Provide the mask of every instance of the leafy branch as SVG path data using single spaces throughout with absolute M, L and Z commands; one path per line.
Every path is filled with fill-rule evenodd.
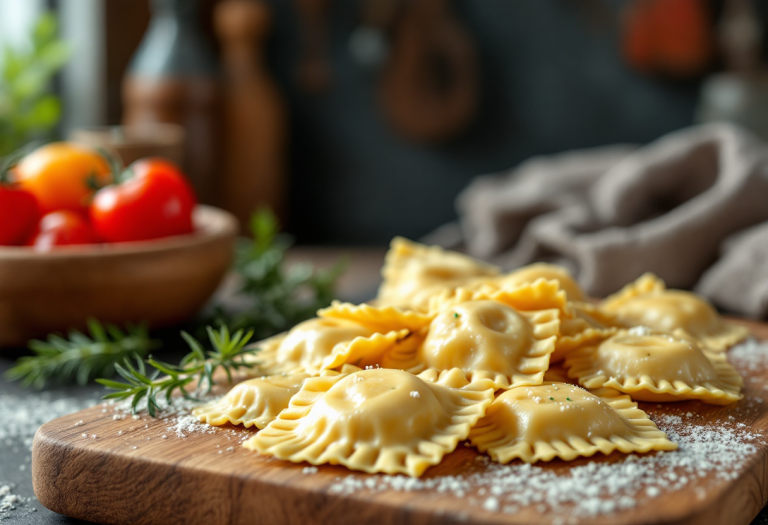
M 98 376 L 113 375 L 119 362 L 132 358 L 142 358 L 151 350 L 159 347 L 159 342 L 149 338 L 146 326 L 129 326 L 125 332 L 112 324 L 104 326 L 95 319 L 88 319 L 89 336 L 74 330 L 69 332 L 68 339 L 57 335 L 50 335 L 46 341 L 38 340 L 30 340 L 29 347 L 36 355 L 20 357 L 15 366 L 6 372 L 6 377 L 11 380 L 20 380 L 23 386 L 31 386 L 42 388 L 49 380 L 68 381 L 74 380 L 81 385 Z
M 329 270 L 317 270 L 310 264 L 296 264 L 289 268 L 285 268 L 285 252 L 293 243 L 292 237 L 280 233 L 277 219 L 270 210 L 265 209 L 253 214 L 250 225 L 253 240 L 241 239 L 236 251 L 234 269 L 243 281 L 239 293 L 250 300 L 250 304 L 242 311 L 228 312 L 222 307 L 218 307 L 211 322 L 216 325 L 227 325 L 235 329 L 252 328 L 257 339 L 263 339 L 288 329 L 300 322 L 315 316 L 318 309 L 328 306 L 335 297 L 334 291 L 337 279 L 347 265 L 342 260 Z
M 108 388 L 117 391 L 106 395 L 104 399 L 131 399 L 131 408 L 133 413 L 137 412 L 140 401 L 146 398 L 148 412 L 153 417 L 162 410 L 157 400 L 157 395 L 164 395 L 166 403 L 170 403 L 173 395 L 176 390 L 187 399 L 195 399 L 197 394 L 208 394 L 215 383 L 214 375 L 220 368 L 226 373 L 228 380 L 232 382 L 232 372 L 253 365 L 245 361 L 245 356 L 256 353 L 259 349 L 246 347 L 254 332 L 239 330 L 231 336 L 228 327 L 223 326 L 217 331 L 207 326 L 208 336 L 213 349 L 206 352 L 198 341 L 185 332 L 180 333 L 192 350 L 181 361 L 179 365 L 173 365 L 162 362 L 150 357 L 145 361 L 137 358 L 135 367 L 127 358 L 123 365 L 115 365 L 117 372 L 126 382 L 121 382 L 108 379 L 97 379 L 96 381 Z M 194 383 L 196 384 L 193 396 L 188 392 L 187 387 Z M 154 368 L 153 372 L 148 372 L 146 364 Z
M 48 136 L 61 117 L 61 105 L 59 99 L 51 93 L 50 84 L 53 77 L 68 60 L 71 50 L 68 44 L 57 37 L 58 27 L 56 16 L 51 13 L 44 13 L 37 22 L 31 34 L 31 46 L 27 49 L 15 49 L 7 46 L 0 50 L 0 156 L 7 155 L 32 139 Z

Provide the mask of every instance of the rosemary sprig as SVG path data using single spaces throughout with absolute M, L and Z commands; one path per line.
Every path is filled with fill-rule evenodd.
M 145 326 L 130 326 L 124 331 L 113 325 L 103 325 L 93 318 L 87 321 L 89 336 L 75 330 L 70 331 L 67 339 L 57 335 L 50 335 L 46 341 L 36 340 L 29 341 L 29 347 L 35 355 L 18 358 L 15 366 L 7 371 L 5 375 L 10 380 L 20 380 L 23 386 L 33 386 L 41 389 L 49 380 L 66 381 L 75 381 L 82 386 L 95 377 L 114 374 L 117 364 L 129 358 L 141 358 L 151 350 L 159 347 L 158 341 L 150 339 Z
M 289 329 L 300 322 L 315 316 L 318 309 L 328 306 L 335 297 L 335 282 L 346 266 L 342 260 L 329 270 L 318 270 L 309 264 L 297 264 L 287 269 L 284 263 L 286 250 L 293 244 L 292 237 L 280 233 L 277 219 L 269 209 L 263 209 L 253 215 L 250 224 L 253 240 L 241 239 L 237 247 L 234 268 L 242 281 L 240 296 L 247 299 L 249 303 L 248 308 L 231 312 L 222 307 L 218 307 L 209 323 L 217 326 L 226 325 L 234 329 L 253 328 L 257 341 Z
M 103 399 L 131 399 L 132 413 L 136 413 L 141 400 L 146 398 L 148 412 L 154 418 L 162 409 L 157 401 L 157 395 L 164 395 L 168 404 L 176 390 L 187 399 L 196 399 L 196 395 L 209 393 L 215 382 L 213 375 L 220 367 L 226 373 L 228 380 L 232 382 L 232 371 L 253 366 L 244 359 L 246 355 L 255 353 L 259 349 L 246 347 L 254 332 L 240 330 L 231 335 L 227 327 L 223 326 L 217 331 L 207 326 L 208 336 L 213 349 L 206 352 L 200 343 L 186 332 L 180 332 L 192 351 L 181 359 L 180 365 L 173 365 L 156 360 L 150 356 L 145 362 L 155 369 L 149 373 L 144 361 L 137 358 L 135 367 L 128 359 L 121 365 L 116 365 L 117 373 L 127 382 L 121 382 L 108 379 L 97 379 L 96 381 L 108 388 L 117 391 L 106 395 Z M 186 387 L 192 383 L 196 383 L 194 395 L 190 395 Z

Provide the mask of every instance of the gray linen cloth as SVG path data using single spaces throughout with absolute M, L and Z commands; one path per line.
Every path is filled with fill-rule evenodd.
M 696 289 L 727 310 L 752 317 L 768 316 L 768 144 L 731 124 L 720 123 L 694 127 L 672 133 L 644 147 L 615 146 L 533 159 L 510 172 L 477 178 L 458 196 L 459 226 L 465 249 L 472 255 L 493 261 L 508 269 L 542 259 L 570 266 L 587 292 L 598 297 L 610 294 L 648 270 L 657 274 L 671 287 Z M 450 237 L 445 228 L 430 240 Z

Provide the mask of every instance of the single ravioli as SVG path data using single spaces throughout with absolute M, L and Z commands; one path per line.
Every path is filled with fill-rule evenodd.
M 615 334 L 624 325 L 614 316 L 599 309 L 591 303 L 571 302 L 567 314 L 561 317 L 560 328 L 560 335 L 557 340 L 556 349 L 551 358 L 551 362 L 559 362 L 571 351 L 581 346 L 592 343 L 599 342 Z
M 298 324 L 284 336 L 278 345 L 272 345 L 258 353 L 259 370 L 265 375 L 306 372 L 315 373 L 328 368 L 334 368 L 328 364 L 336 360 L 332 355 L 334 351 L 345 352 L 352 348 L 363 348 L 365 352 L 370 352 L 379 347 L 388 348 L 407 335 L 407 330 L 401 333 L 395 332 L 380 334 L 371 328 L 348 320 L 336 319 L 314 318 Z
M 564 290 L 567 296 L 570 301 L 582 301 L 586 300 L 586 295 L 577 283 L 569 271 L 564 267 L 552 264 L 544 263 L 535 263 L 518 269 L 502 276 L 499 276 L 496 281 L 503 288 L 515 287 L 527 284 L 531 284 L 540 279 L 551 280 L 556 280 L 559 284 L 560 288 Z
M 525 462 L 549 461 L 557 457 L 567 461 L 580 457 L 588 457 L 600 452 L 607 455 L 615 451 L 626 453 L 643 453 L 655 450 L 675 450 L 678 446 L 669 439 L 629 397 L 610 389 L 601 389 L 591 393 L 579 387 L 563 383 L 548 383 L 544 385 L 517 387 L 501 393 L 488 409 L 486 414 L 470 432 L 471 444 L 489 455 L 496 462 L 507 463 L 514 459 L 520 459 Z
M 343 465 L 350 469 L 372 473 L 403 474 L 418 477 L 430 466 L 438 464 L 444 455 L 453 451 L 459 442 L 469 435 L 470 429 L 485 412 L 493 399 L 493 387 L 486 381 L 468 383 L 462 372 L 455 370 L 437 375 L 431 371 L 423 376 L 416 376 L 403 371 L 386 369 L 370 369 L 343 376 L 306 379 L 300 391 L 291 399 L 289 407 L 264 429 L 243 444 L 247 448 L 291 462 L 306 461 L 314 465 L 329 463 Z
M 611 312 L 618 306 L 635 297 L 652 293 L 657 293 L 666 290 L 666 285 L 664 281 L 652 273 L 649 272 L 642 275 L 633 282 L 625 286 L 619 291 L 604 299 L 600 304 L 600 308 L 606 311 Z
M 670 332 L 676 329 L 682 329 L 701 342 L 704 347 L 713 351 L 724 351 L 729 347 L 748 337 L 750 333 L 746 327 L 731 324 L 723 319 L 707 300 L 693 293 L 679 290 L 665 290 L 652 293 L 643 294 L 628 298 L 622 301 L 614 301 L 607 311 L 613 313 L 626 324 L 632 326 L 646 326 L 656 330 Z
M 682 334 L 673 334 L 646 331 L 642 334 L 632 331 L 619 333 L 597 345 L 586 346 L 575 350 L 566 356 L 565 363 L 569 377 L 578 378 L 579 384 L 589 389 L 609 387 L 628 394 L 635 400 L 656 402 L 696 399 L 709 404 L 722 405 L 732 403 L 741 399 L 742 379 L 731 365 L 726 362 L 724 355 L 703 351 L 695 340 Z
M 434 368 L 440 370 L 460 369 L 473 379 L 490 379 L 497 389 L 521 385 L 540 384 L 549 365 L 549 358 L 555 347 L 559 323 L 559 311 L 555 309 L 527 312 L 521 312 L 503 303 L 492 300 L 479 300 L 459 303 L 447 308 L 434 319 L 422 344 L 414 348 L 401 348 L 387 354 L 380 364 L 387 368 L 396 368 L 415 372 L 425 368 Z
M 291 398 L 299 391 L 304 380 L 312 375 L 305 373 L 284 375 L 275 375 L 247 380 L 237 384 L 224 396 L 218 400 L 193 409 L 193 414 L 201 421 L 214 426 L 219 426 L 227 423 L 242 425 L 247 428 L 253 426 L 262 429 L 287 407 Z
M 392 242 L 382 270 L 383 281 L 376 300 L 377 304 L 421 311 L 426 311 L 430 297 L 447 289 L 452 289 L 479 278 L 493 277 L 499 273 L 498 268 L 481 262 L 460 253 L 445 250 L 437 246 L 425 246 L 396 236 Z

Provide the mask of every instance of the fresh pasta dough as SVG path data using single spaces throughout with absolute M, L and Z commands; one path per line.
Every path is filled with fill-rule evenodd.
M 490 300 L 498 302 L 519 311 L 534 311 L 552 309 L 556 309 L 563 314 L 569 313 L 570 309 L 566 293 L 560 289 L 559 283 L 555 280 L 538 279 L 532 283 L 509 288 L 498 289 L 486 284 L 478 288 L 469 288 L 461 287 L 453 290 L 445 291 L 432 297 L 430 301 L 429 310 L 433 315 L 454 305 L 469 301 Z
M 383 281 L 376 300 L 378 305 L 385 305 L 420 311 L 426 310 L 431 297 L 445 290 L 449 290 L 478 279 L 496 276 L 499 272 L 498 268 L 481 262 L 456 252 L 447 251 L 437 246 L 425 246 L 396 236 L 392 242 L 382 270 Z
M 559 312 L 555 309 L 531 312 L 520 312 L 500 302 L 491 300 L 478 300 L 459 303 L 446 309 L 433 320 L 422 344 L 409 352 L 392 352 L 382 362 L 382 366 L 402 369 L 435 368 L 441 370 L 458 368 L 477 379 L 490 379 L 497 388 L 509 388 L 517 385 L 541 383 L 543 376 L 549 365 L 549 356 L 554 351 L 559 322 Z
M 304 380 L 312 375 L 305 373 L 285 375 L 277 375 L 247 380 L 236 385 L 222 398 L 214 402 L 203 405 L 194 409 L 193 414 L 201 421 L 214 426 L 219 426 L 229 423 L 237 425 L 242 425 L 247 428 L 253 426 L 262 429 L 287 407 L 291 398 L 299 391 Z
M 543 384 L 546 384 L 556 382 L 569 383 L 573 384 L 578 383 L 573 379 L 568 377 L 567 370 L 563 367 L 562 363 L 550 364 L 548 370 L 544 373 L 543 380 Z
M 665 289 L 663 281 L 650 274 L 646 274 L 635 282 L 613 296 L 606 299 L 602 305 L 603 310 L 614 315 L 629 326 L 646 326 L 656 330 L 670 332 L 676 329 L 682 329 L 698 340 L 706 348 L 713 351 L 722 351 L 749 336 L 749 331 L 744 327 L 735 325 L 722 319 L 706 299 L 687 291 Z
M 674 334 L 641 330 L 618 333 L 598 345 L 581 347 L 566 356 L 565 363 L 569 377 L 578 378 L 579 384 L 589 389 L 609 387 L 628 394 L 635 400 L 648 401 L 675 401 L 696 399 L 706 403 L 720 405 L 732 403 L 741 399 L 742 379 L 731 365 L 727 363 L 724 356 L 702 351 L 697 342 L 682 332 Z
M 381 273 L 385 279 L 373 304 L 333 303 L 288 332 L 255 344 L 261 351 L 247 358 L 258 377 L 235 385 L 225 397 L 194 410 L 197 418 L 212 425 L 233 424 L 261 429 L 243 445 L 258 453 L 293 462 L 343 465 L 352 470 L 420 476 L 466 439 L 496 462 L 570 460 L 599 453 L 643 453 L 677 448 L 634 402 L 696 400 L 721 406 L 741 399 L 742 379 L 725 358 L 724 350 L 747 334 L 746 330 L 724 321 L 707 301 L 689 292 L 667 289 L 662 280 L 648 273 L 598 304 L 592 303 L 564 267 L 537 263 L 500 276 L 498 269 L 460 254 L 395 238 Z
M 317 311 L 320 318 L 347 320 L 368 327 L 381 333 L 386 333 L 390 331 L 406 329 L 412 332 L 416 332 L 429 325 L 434 316 L 409 310 L 405 310 L 392 306 L 377 306 L 366 304 L 357 305 L 349 303 L 342 303 L 335 300 L 330 307 Z
M 243 444 L 247 448 L 282 459 L 294 462 L 306 461 L 314 465 L 329 463 L 367 472 L 402 473 L 418 477 L 430 466 L 439 463 L 444 455 L 454 450 L 459 442 L 469 435 L 470 429 L 484 413 L 493 400 L 493 387 L 488 381 L 468 382 L 461 371 L 453 370 L 440 374 L 433 371 L 417 376 L 399 370 L 370 369 L 343 376 L 310 378 L 305 381 L 301 389 L 291 400 L 288 408 L 264 429 Z
M 589 303 L 574 302 L 569 304 L 569 308 L 566 314 L 561 318 L 560 329 L 560 335 L 557 340 L 555 352 L 551 355 L 551 362 L 560 362 L 570 351 L 587 344 L 601 341 L 616 333 L 623 324 L 615 317 L 601 310 Z
M 220 426 L 228 423 L 236 425 L 241 425 L 247 428 L 254 426 L 259 429 L 263 429 L 268 423 L 275 419 L 282 410 L 288 407 L 290 399 L 299 391 L 304 380 L 315 375 L 332 376 L 353 373 L 361 369 L 352 365 L 344 365 L 340 372 L 325 370 L 319 374 L 298 373 L 292 374 L 281 374 L 256 378 L 238 383 L 224 396 L 212 402 L 199 406 L 193 410 L 193 414 L 201 421 L 213 426 Z
M 616 450 L 626 453 L 641 453 L 653 450 L 673 450 L 678 448 L 629 397 L 609 389 L 601 389 L 591 393 L 579 387 L 564 383 L 548 383 L 543 385 L 516 387 L 501 393 L 489 407 L 486 414 L 470 432 L 471 444 L 482 452 L 487 452 L 495 462 L 506 463 L 517 458 L 525 462 L 549 461 L 557 457 L 569 461 L 581 456 L 591 456 L 598 452 L 608 455 Z
M 496 281 L 501 288 L 513 288 L 527 284 L 531 284 L 540 279 L 551 280 L 557 281 L 561 289 L 565 291 L 569 300 L 574 301 L 582 301 L 586 300 L 586 295 L 566 268 L 557 265 L 544 263 L 535 263 L 521 268 L 497 278 Z
M 305 372 L 313 374 L 324 369 L 333 368 L 346 362 L 337 358 L 333 353 L 370 353 L 379 349 L 391 347 L 400 339 L 409 335 L 407 330 L 391 332 L 384 334 L 377 333 L 374 329 L 345 319 L 315 318 L 299 324 L 287 333 L 277 345 L 271 345 L 257 354 L 259 369 L 264 375 Z

